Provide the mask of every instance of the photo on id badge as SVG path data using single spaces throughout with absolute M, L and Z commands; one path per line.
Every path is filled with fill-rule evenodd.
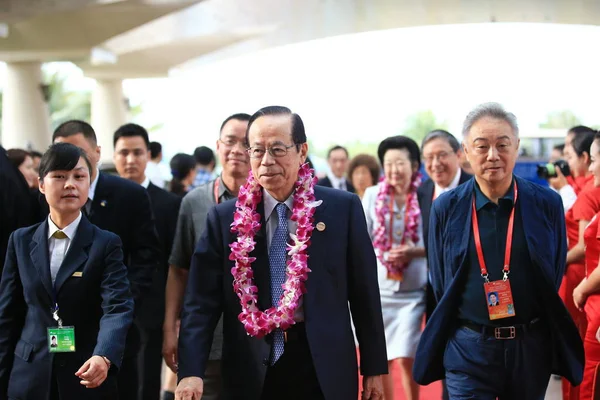
M 486 299 L 490 320 L 505 318 L 515 316 L 515 310 L 509 280 L 499 280 L 497 281 L 488 282 L 484 284 Z
M 62 328 L 48 328 L 48 348 L 51 353 L 66 352 L 75 352 L 75 342 L 74 327 L 64 327 Z

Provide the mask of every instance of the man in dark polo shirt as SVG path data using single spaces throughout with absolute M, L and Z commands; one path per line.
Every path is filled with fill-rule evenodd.
M 220 136 L 217 142 L 217 154 L 223 169 L 221 175 L 215 180 L 195 188 L 184 197 L 181 206 L 172 250 L 169 260 L 170 265 L 166 289 L 165 318 L 163 328 L 163 357 L 171 370 L 177 373 L 177 324 L 182 306 L 192 256 L 198 241 L 205 227 L 207 215 L 211 208 L 217 204 L 236 197 L 239 189 L 246 181 L 250 167 L 248 155 L 246 151 L 245 136 L 250 114 L 234 114 L 226 119 L 221 125 Z M 221 374 L 220 365 L 222 342 L 222 321 L 219 321 L 214 336 L 206 374 L 204 400 L 215 400 L 220 399 Z
M 430 217 L 428 248 L 428 259 L 433 290 L 438 304 L 423 333 L 415 359 L 414 376 L 419 385 L 445 378 L 450 399 L 458 399 L 543 400 L 551 373 L 562 375 L 576 385 L 581 381 L 583 370 L 583 346 L 576 328 L 557 293 L 564 271 L 566 258 L 565 221 L 561 199 L 555 192 L 512 175 L 519 148 L 518 126 L 514 114 L 506 112 L 498 103 L 486 103 L 475 108 L 466 118 L 463 129 L 463 149 L 474 171 L 475 178 L 438 198 L 433 204 Z

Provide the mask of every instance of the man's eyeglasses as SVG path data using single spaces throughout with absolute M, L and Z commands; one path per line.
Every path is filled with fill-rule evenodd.
M 275 145 L 271 147 L 267 148 L 259 147 L 251 147 L 247 149 L 250 158 L 259 159 L 263 158 L 267 152 L 273 157 L 277 158 L 284 157 L 288 153 L 288 149 L 298 146 L 295 144 L 288 146 L 282 145 Z
M 455 153 L 453 152 L 439 152 L 441 153 L 426 156 L 423 158 L 425 162 L 429 164 L 431 163 L 436 159 L 441 162 L 447 161 L 451 154 Z

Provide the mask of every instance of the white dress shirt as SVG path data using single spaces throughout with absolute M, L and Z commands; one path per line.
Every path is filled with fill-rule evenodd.
M 141 184 L 141 186 L 142 186 L 146 189 L 148 189 L 150 182 L 150 178 L 147 176 L 146 175 L 144 180 Z
M 55 279 L 69 248 L 72 241 L 76 233 L 77 229 L 82 217 L 82 213 L 80 212 L 77 218 L 70 224 L 63 229 L 59 229 L 54 223 L 48 215 L 48 244 L 50 267 L 52 282 L 54 284 Z M 51 236 L 56 232 L 60 230 L 68 237 L 64 239 L 58 239 Z
M 435 199 L 440 196 L 440 195 L 457 187 L 460 180 L 462 170 L 459 168 L 454 178 L 448 187 L 444 188 L 443 188 L 436 183 L 434 182 L 435 187 L 434 192 L 434 199 Z
M 279 201 L 274 198 L 267 190 L 263 189 L 264 208 L 267 240 L 267 250 L 270 252 L 272 238 L 278 225 L 278 215 L 275 209 Z M 290 220 L 293 208 L 293 192 L 286 200 L 284 203 L 288 209 L 288 220 L 287 225 L 288 229 L 288 233 L 295 233 L 297 229 L 297 222 Z M 294 318 L 296 322 L 304 321 L 303 304 L 303 299 L 301 298 L 299 302 L 299 306 L 295 313 Z
M 347 191 L 347 183 L 345 177 L 340 178 L 336 177 L 333 173 L 329 172 L 327 175 L 329 179 L 331 182 L 333 188 Z
M 100 172 L 98 170 L 95 178 L 93 182 L 92 181 L 89 190 L 88 198 L 92 200 L 93 201 L 95 193 L 95 192 L 99 178 L 99 176 Z

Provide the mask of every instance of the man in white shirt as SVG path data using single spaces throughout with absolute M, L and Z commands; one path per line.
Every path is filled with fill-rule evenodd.
M 355 190 L 351 183 L 346 179 L 346 175 L 349 159 L 348 151 L 343 147 L 338 145 L 331 148 L 328 152 L 328 156 L 327 158 L 330 169 L 325 178 L 319 180 L 317 184 L 321 186 L 331 187 L 337 189 L 348 191 L 354 194 Z
M 162 175 L 160 169 L 159 165 L 162 160 L 162 147 L 160 143 L 156 142 L 150 142 L 149 144 L 150 160 L 146 162 L 145 172 L 145 176 L 155 185 L 159 188 L 164 189 L 165 187 L 165 180 Z

